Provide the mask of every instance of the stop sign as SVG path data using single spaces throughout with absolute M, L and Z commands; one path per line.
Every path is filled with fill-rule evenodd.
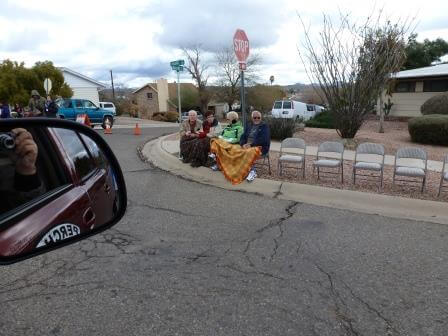
M 249 54 L 249 41 L 246 34 L 244 30 L 238 29 L 237 30 L 234 35 L 233 42 L 234 46 L 234 50 L 237 58 L 240 63 L 245 63 L 246 60 Z

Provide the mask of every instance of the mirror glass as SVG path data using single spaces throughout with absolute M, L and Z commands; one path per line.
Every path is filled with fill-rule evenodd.
M 123 212 L 121 198 L 125 189 L 117 177 L 121 172 L 119 166 L 110 158 L 111 154 L 104 150 L 105 142 L 77 129 L 37 126 L 5 128 L 0 125 L 0 260 L 37 253 L 94 232 L 112 223 Z

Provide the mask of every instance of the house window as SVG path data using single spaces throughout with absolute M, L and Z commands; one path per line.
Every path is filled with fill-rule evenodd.
M 402 82 L 400 82 L 396 83 L 394 91 L 398 93 L 409 92 L 415 92 L 416 81 L 404 81 Z
M 153 99 L 153 95 L 152 92 L 148 92 L 147 95 L 148 100 L 152 100 Z
M 448 80 L 425 80 L 423 86 L 423 91 L 426 92 L 443 92 L 448 91 Z

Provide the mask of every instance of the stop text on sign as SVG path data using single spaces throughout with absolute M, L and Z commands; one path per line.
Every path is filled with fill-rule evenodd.
M 245 53 L 247 53 L 249 46 L 249 42 L 244 40 L 234 40 L 234 47 L 235 51 Z

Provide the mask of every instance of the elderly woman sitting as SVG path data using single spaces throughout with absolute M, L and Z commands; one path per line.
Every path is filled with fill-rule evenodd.
M 188 113 L 188 119 L 181 124 L 180 131 L 180 155 L 184 162 L 188 162 L 189 156 L 191 152 L 192 146 L 194 144 L 194 140 L 198 139 L 200 131 L 202 128 L 202 122 L 197 119 L 197 112 L 191 109 Z
M 239 118 L 238 113 L 233 111 L 231 111 L 227 113 L 226 118 L 229 122 L 229 123 L 220 134 L 219 138 L 233 144 L 238 144 L 242 135 L 244 130 L 242 125 L 240 121 L 238 120 Z
M 214 138 L 221 134 L 222 128 L 218 121 L 210 111 L 206 115 L 206 119 L 202 125 L 202 130 L 199 134 L 198 138 L 191 142 L 190 151 L 188 157 L 186 157 L 184 162 L 190 162 L 192 167 L 206 166 L 209 165 L 210 142 L 212 138 Z

